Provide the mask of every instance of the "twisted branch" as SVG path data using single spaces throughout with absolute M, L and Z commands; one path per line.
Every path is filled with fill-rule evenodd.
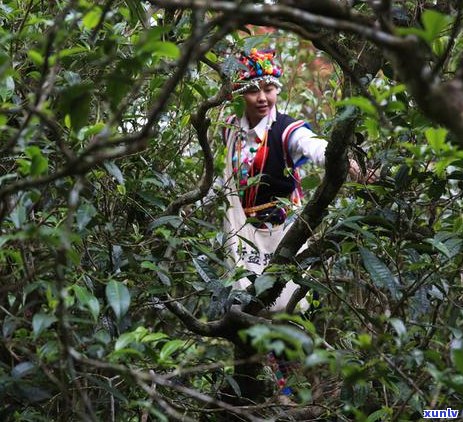
M 191 118 L 192 124 L 197 133 L 198 141 L 204 154 L 204 171 L 197 188 L 180 196 L 168 206 L 163 215 L 169 215 L 176 214 L 182 206 L 189 204 L 201 199 L 207 194 L 211 187 L 213 182 L 214 164 L 214 158 L 209 141 L 207 132 L 210 125 L 210 121 L 206 116 L 207 112 L 212 108 L 221 105 L 231 93 L 231 89 L 230 84 L 226 83 L 221 88 L 217 95 L 201 103 L 196 113 L 192 114 Z

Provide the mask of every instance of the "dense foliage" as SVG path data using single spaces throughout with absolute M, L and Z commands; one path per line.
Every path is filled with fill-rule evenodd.
M 365 421 L 419 419 L 424 409 L 459 408 L 463 398 L 462 264 L 463 218 L 461 213 L 463 169 L 461 118 L 463 111 L 461 5 L 453 1 L 318 1 L 232 2 L 108 0 L 104 2 L 9 0 L 0 3 L 0 417 L 2 421 L 79 420 L 286 420 L 324 418 Z M 229 98 L 229 79 L 237 65 L 233 53 L 267 45 L 275 46 L 286 73 L 278 107 L 311 123 L 315 130 L 330 140 L 326 172 L 305 166 L 306 208 L 263 276 L 257 278 L 255 292 L 233 292 L 231 286 L 243 273 L 228 262 L 221 222 L 226 203 L 219 179 L 225 163 L 220 124 L 228 114 L 244 112 L 240 98 Z M 260 313 L 286 280 L 299 281 L 312 304 L 310 311 L 270 316 Z M 274 376 L 260 364 L 271 349 L 298 365 L 289 381 L 296 392 L 290 407 L 276 401 Z M 346 182 L 346 151 L 364 167 L 376 168 L 380 179 L 372 184 Z M 299 243 L 308 243 L 308 250 L 298 255 Z M 249 377 L 258 377 L 257 392 Z M 244 311 L 232 304 L 245 303 Z

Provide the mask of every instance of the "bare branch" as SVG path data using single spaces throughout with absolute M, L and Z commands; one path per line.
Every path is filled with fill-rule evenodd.
M 190 313 L 180 302 L 173 300 L 169 297 L 169 301 L 165 302 L 165 306 L 175 315 L 180 319 L 186 328 L 195 333 L 204 336 L 209 337 L 214 337 L 219 330 L 220 326 L 220 321 L 218 324 L 216 321 L 212 322 L 201 322 Z
M 186 328 L 197 334 L 208 337 L 219 337 L 224 338 L 238 345 L 243 346 L 243 342 L 237 335 L 239 330 L 245 329 L 257 324 L 261 324 L 268 325 L 272 323 L 271 321 L 261 317 L 257 317 L 241 311 L 238 305 L 234 306 L 226 313 L 222 319 L 216 321 L 206 322 L 202 322 L 195 318 L 180 302 L 171 300 L 165 303 L 166 307 L 180 319 Z
M 338 1 L 340 0 L 284 0 L 279 3 L 289 6 L 304 10 L 314 14 L 339 18 L 350 20 L 357 20 L 362 18 L 349 4 L 346 0 Z
M 301 24 L 354 34 L 358 35 L 385 47 L 396 49 L 402 49 L 406 46 L 415 45 L 416 41 L 414 37 L 399 37 L 380 30 L 374 25 L 359 24 L 351 20 L 339 19 L 335 17 L 322 16 L 299 9 L 299 8 L 276 4 L 271 5 L 265 4 L 246 4 L 231 2 L 218 1 L 212 2 L 204 0 L 150 0 L 151 3 L 168 9 L 177 8 L 204 8 L 213 11 L 229 13 L 244 20 L 248 23 L 253 23 L 253 19 L 263 16 L 272 17 L 279 21 L 288 21 Z

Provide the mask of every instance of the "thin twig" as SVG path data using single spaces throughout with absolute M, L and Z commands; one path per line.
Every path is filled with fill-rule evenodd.
M 145 373 L 141 371 L 137 371 L 122 365 L 104 362 L 88 358 L 71 348 L 69 351 L 70 355 L 77 361 L 94 367 L 118 373 L 133 380 L 141 386 L 143 385 L 148 388 L 151 388 L 145 384 L 153 382 L 164 387 L 169 388 L 206 404 L 221 408 L 233 414 L 244 417 L 251 422 L 265 422 L 266 420 L 251 415 L 240 408 L 213 398 L 198 391 L 173 382 L 161 375 L 157 374 L 153 371 L 149 373 Z

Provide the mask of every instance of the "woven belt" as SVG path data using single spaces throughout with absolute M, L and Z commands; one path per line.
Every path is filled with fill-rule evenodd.
M 248 216 L 255 216 L 255 214 L 259 211 L 260 211 L 274 207 L 278 204 L 278 201 L 273 201 L 271 202 L 259 205 L 252 207 L 244 208 L 244 213 Z

